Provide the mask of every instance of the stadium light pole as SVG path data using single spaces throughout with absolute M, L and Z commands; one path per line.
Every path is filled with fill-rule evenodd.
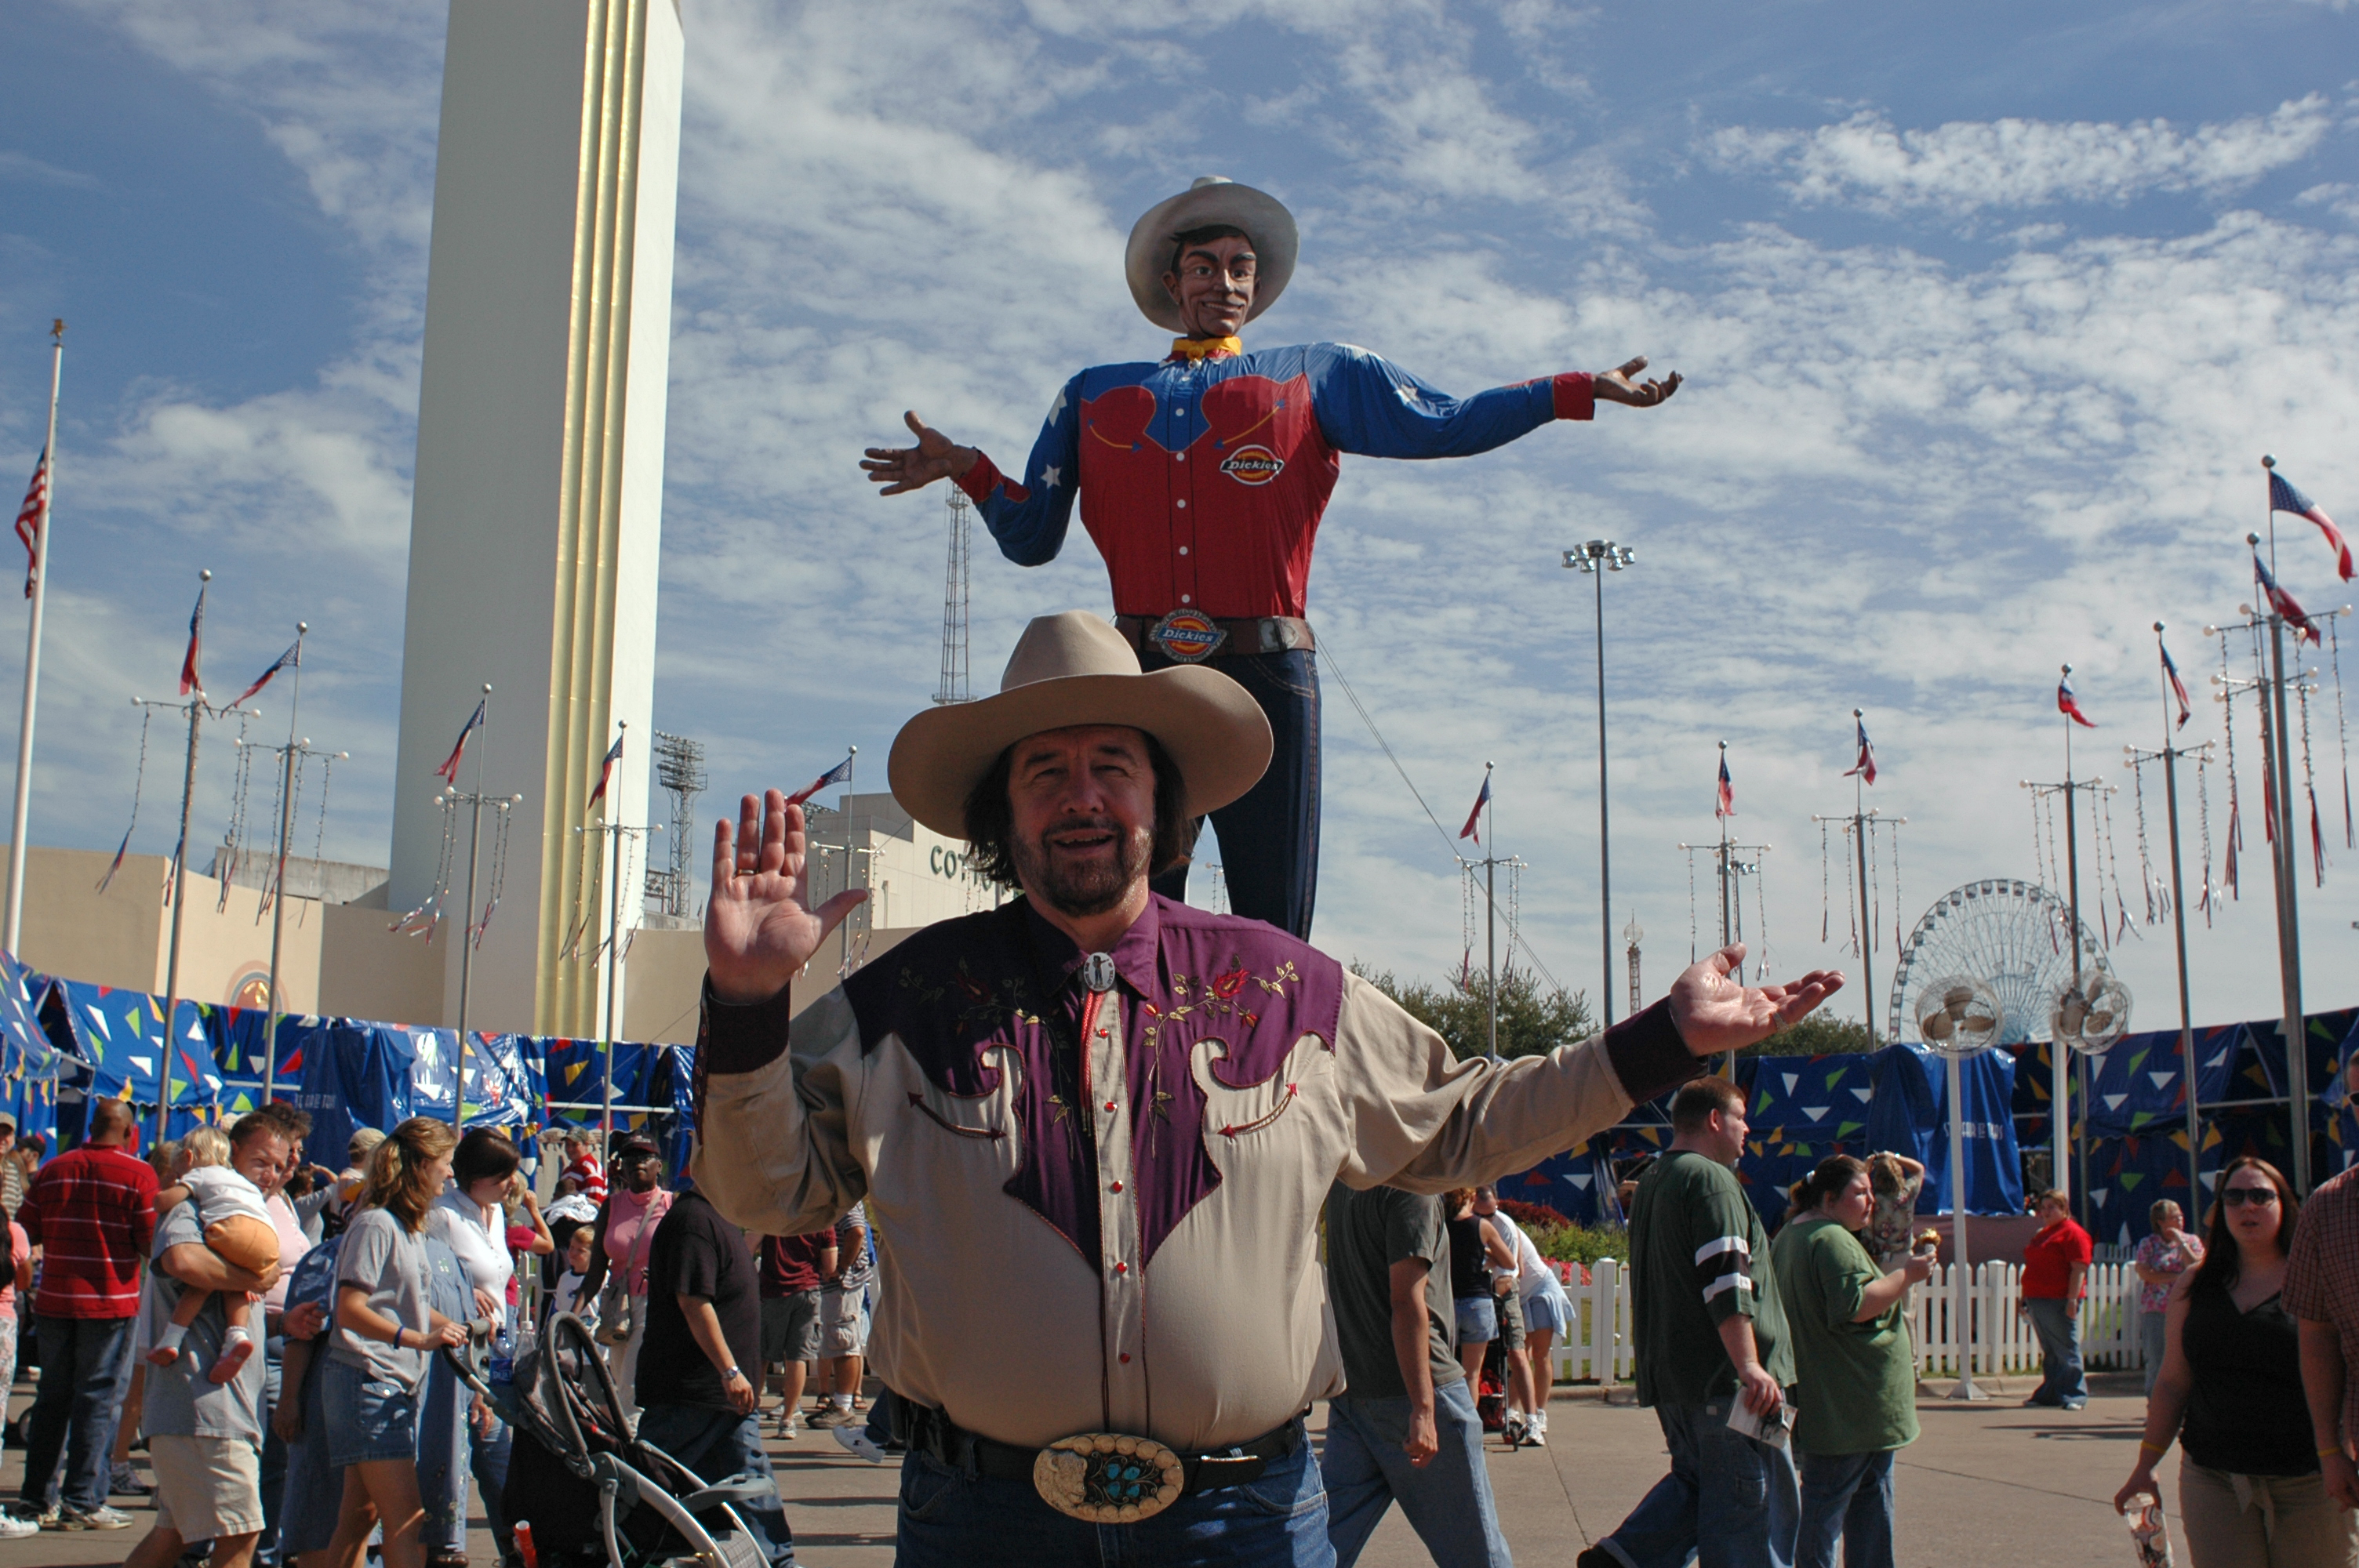
M 1614 935 L 1611 917 L 1607 731 L 1605 688 L 1603 589 L 1605 573 L 1622 571 L 1635 563 L 1634 550 L 1608 539 L 1592 539 L 1562 552 L 1562 566 L 1592 576 L 1595 583 L 1597 697 L 1598 712 L 1602 974 L 1601 1000 L 1604 1025 L 1613 1024 Z

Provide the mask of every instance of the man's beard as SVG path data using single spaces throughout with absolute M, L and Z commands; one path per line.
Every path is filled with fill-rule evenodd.
M 1019 881 L 1028 893 L 1064 914 L 1080 918 L 1103 914 L 1118 905 L 1135 884 L 1145 879 L 1151 850 L 1151 837 L 1142 829 L 1126 832 L 1108 816 L 1062 820 L 1034 840 L 1015 839 L 1012 849 Z M 1049 836 L 1090 828 L 1115 834 L 1117 851 L 1114 859 L 1075 864 L 1052 856 L 1045 841 Z

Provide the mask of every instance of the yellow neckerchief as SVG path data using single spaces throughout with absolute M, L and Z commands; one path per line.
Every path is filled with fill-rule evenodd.
M 1208 340 L 1183 338 L 1174 340 L 1170 357 L 1192 360 L 1205 360 L 1241 355 L 1243 351 L 1241 339 L 1234 336 Z

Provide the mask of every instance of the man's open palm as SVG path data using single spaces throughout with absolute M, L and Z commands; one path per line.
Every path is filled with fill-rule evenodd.
M 905 422 L 918 439 L 917 447 L 907 449 L 866 448 L 861 466 L 872 481 L 885 487 L 878 493 L 888 496 L 912 492 L 942 478 L 962 476 L 973 465 L 976 455 L 925 424 L 913 410 L 904 415 Z
M 1799 1021 L 1845 983 L 1840 971 L 1812 971 L 1791 983 L 1745 988 L 1731 978 L 1731 971 L 1745 958 L 1745 946 L 1739 942 L 1688 968 L 1676 979 L 1669 996 L 1673 1022 L 1692 1054 L 1708 1055 L 1745 1048 Z
M 775 788 L 761 797 L 744 795 L 735 831 L 726 820 L 716 824 L 711 893 L 705 916 L 704 936 L 711 983 L 720 1000 L 740 1003 L 766 1000 L 783 989 L 836 925 L 866 896 L 864 891 L 846 890 L 815 909 L 807 906 L 806 843 L 804 812 Z

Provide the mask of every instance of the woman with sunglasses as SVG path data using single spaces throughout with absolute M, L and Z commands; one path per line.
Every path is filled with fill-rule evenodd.
M 2194 1568 L 2343 1568 L 2359 1563 L 2354 1519 L 2326 1494 L 2314 1451 L 2300 1372 L 2298 1328 L 2279 1298 L 2299 1204 L 2285 1176 L 2267 1162 L 2249 1155 L 2231 1162 L 2219 1174 L 2205 1260 L 2174 1285 L 2166 1316 L 2164 1360 L 2152 1394 L 2136 1465 L 2114 1499 L 2119 1510 L 2142 1491 L 2160 1496 L 2154 1467 L 2177 1435 L 2182 1446 L 2180 1511 Z

